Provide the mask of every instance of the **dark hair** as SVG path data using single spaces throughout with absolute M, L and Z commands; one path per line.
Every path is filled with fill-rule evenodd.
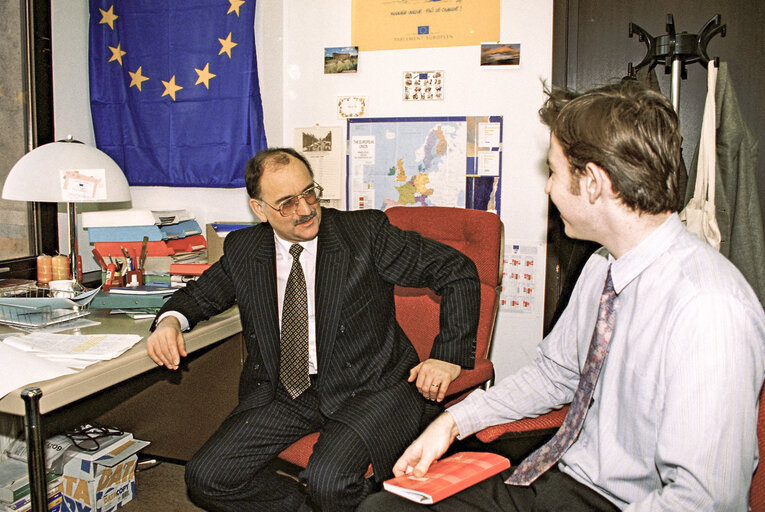
M 290 164 L 290 157 L 296 158 L 305 165 L 312 179 L 314 177 L 313 171 L 307 159 L 301 154 L 294 149 L 285 147 L 286 148 L 270 148 L 260 151 L 252 158 L 247 163 L 245 169 L 245 181 L 248 194 L 252 199 L 261 199 L 260 181 L 264 171 L 268 165 L 274 165 L 281 166 Z
M 681 135 L 678 118 L 669 101 L 661 94 L 645 88 L 635 81 L 627 80 L 579 93 L 564 89 L 546 89 L 547 99 L 539 112 L 540 117 L 560 143 L 571 167 L 572 176 L 581 177 L 588 162 L 596 164 L 608 174 L 615 192 L 624 204 L 635 211 L 653 214 L 677 210 L 680 201 L 678 180 L 681 167 Z

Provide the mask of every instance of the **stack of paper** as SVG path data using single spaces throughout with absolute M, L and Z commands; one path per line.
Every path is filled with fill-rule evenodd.
M 6 337 L 0 344 L 0 361 L 3 361 L 3 371 L 0 375 L 0 397 L 15 389 L 34 382 L 45 380 L 68 374 L 75 373 L 96 362 L 114 358 L 122 354 L 142 339 L 141 335 L 120 335 L 106 334 L 74 335 L 43 333 L 34 333 L 21 336 Z
M 119 356 L 141 340 L 141 335 L 125 335 L 103 334 L 77 335 L 42 333 L 33 333 L 22 336 L 5 338 L 2 343 L 55 363 L 77 370 L 82 369 L 96 362 L 111 359 Z

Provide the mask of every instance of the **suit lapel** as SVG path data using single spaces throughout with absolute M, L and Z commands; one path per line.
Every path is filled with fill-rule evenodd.
M 254 254 L 248 265 L 247 281 L 250 289 L 250 297 L 254 305 L 252 312 L 253 316 L 251 324 L 258 341 L 260 350 L 269 375 L 278 380 L 279 352 L 279 334 L 274 236 L 272 230 L 269 226 L 262 231 L 262 236 L 253 240 L 254 246 Z
M 341 311 L 343 303 L 343 289 L 347 281 L 349 258 L 348 250 L 336 231 L 335 216 L 324 208 L 318 239 L 315 292 L 316 306 L 317 351 L 318 365 L 320 375 L 324 362 L 330 359 L 333 349 Z

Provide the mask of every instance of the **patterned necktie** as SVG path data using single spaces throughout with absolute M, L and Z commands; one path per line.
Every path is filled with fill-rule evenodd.
M 528 485 L 535 481 L 539 476 L 553 466 L 573 443 L 580 432 L 590 404 L 601 367 L 606 356 L 613 331 L 615 313 L 614 306 L 615 293 L 609 267 L 605 286 L 601 296 L 598 317 L 583 372 L 569 410 L 560 429 L 549 441 L 522 461 L 505 483 L 513 485 Z
M 293 258 L 292 266 L 287 282 L 283 304 L 280 349 L 280 380 L 292 397 L 296 398 L 310 386 L 308 351 L 309 336 L 308 331 L 308 316 L 306 282 L 299 258 L 303 248 L 298 244 L 293 244 L 289 251 Z

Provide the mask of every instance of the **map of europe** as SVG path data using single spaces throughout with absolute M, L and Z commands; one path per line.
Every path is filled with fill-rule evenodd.
M 374 208 L 385 210 L 392 206 L 447 206 L 464 207 L 466 194 L 466 121 L 429 121 L 418 121 L 362 124 L 356 126 L 352 135 L 367 143 L 368 152 L 352 155 L 351 182 L 356 184 L 354 192 L 368 197 Z

